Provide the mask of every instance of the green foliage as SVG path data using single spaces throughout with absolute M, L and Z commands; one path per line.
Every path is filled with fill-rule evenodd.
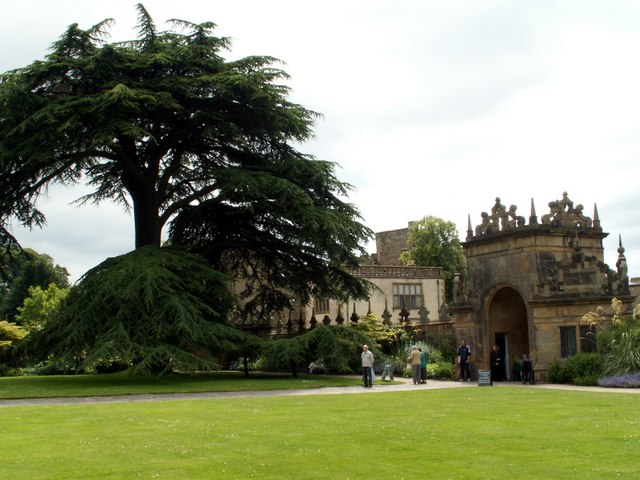
M 44 289 L 40 286 L 30 287 L 28 291 L 29 295 L 24 301 L 23 306 L 18 308 L 19 313 L 16 317 L 17 322 L 30 331 L 41 330 L 48 321 L 50 321 L 57 312 L 61 303 L 68 295 L 69 289 L 65 288 L 61 288 L 52 283 L 48 288 Z
M 52 284 L 61 289 L 69 288 L 69 274 L 66 268 L 57 265 L 49 255 L 39 253 L 31 249 L 22 250 L 14 249 L 10 252 L 5 250 L 5 255 L 7 259 L 4 281 L 0 282 L 0 314 L 9 321 L 16 321 L 21 325 L 21 320 L 17 318 L 19 308 L 23 306 L 24 300 L 30 296 L 30 288 L 35 287 L 46 289 Z
M 571 383 L 572 380 L 571 373 L 568 367 L 568 363 L 566 359 L 559 359 L 554 361 L 550 364 L 546 374 L 546 378 L 549 382 L 562 384 L 565 383 Z
M 449 380 L 453 377 L 454 373 L 454 369 L 453 364 L 448 362 L 441 361 L 437 363 L 428 364 L 427 368 L 428 378 L 431 378 L 445 380 Z
M 210 268 L 204 259 L 174 247 L 159 248 L 148 246 L 118 257 L 108 259 L 85 274 L 72 289 L 61 307 L 60 314 L 37 335 L 33 342 L 41 357 L 46 358 L 51 355 L 65 362 L 79 362 L 81 369 L 90 370 L 103 365 L 128 364 L 132 373 L 166 372 L 171 370 L 188 371 L 216 368 L 215 355 L 237 351 L 255 349 L 258 342 L 254 337 L 241 333 L 225 323 L 231 301 L 224 276 Z
M 611 376 L 632 374 L 640 371 L 640 304 L 636 306 L 630 315 L 624 315 L 622 302 L 614 297 L 611 304 L 612 314 L 606 315 L 603 308 L 599 308 L 597 312 L 591 312 L 583 317 L 583 321 L 587 322 L 597 334 L 599 348 L 604 356 L 604 375 Z
M 410 340 L 410 334 L 403 328 L 397 325 L 383 325 L 381 317 L 377 314 L 372 312 L 360 318 L 357 323 L 350 323 L 349 327 L 359 331 L 371 338 L 384 354 L 389 355 L 393 355 Z
M 8 349 L 13 345 L 13 343 L 25 337 L 27 333 L 24 329 L 14 323 L 7 322 L 5 319 L 0 322 L 0 354 L 4 353 Z
M 244 284 L 245 312 L 264 319 L 271 311 L 289 308 L 292 296 L 304 301 L 312 296 L 365 298 L 370 284 L 352 275 L 372 231 L 360 223 L 358 208 L 344 200 L 353 187 L 335 177 L 335 164 L 302 153 L 293 148 L 313 136 L 312 126 L 320 115 L 288 100 L 287 74 L 271 56 L 252 56 L 228 62 L 222 55 L 230 47 L 229 39 L 215 36 L 212 21 L 199 24 L 173 19 L 173 30 L 158 31 L 146 8 L 138 4 L 138 38 L 129 42 L 105 43 L 111 20 L 105 20 L 85 31 L 73 23 L 54 45 L 46 58 L 0 76 L 0 240 L 4 246 L 16 244 L 7 226 L 13 218 L 27 227 L 43 227 L 46 218 L 35 204 L 44 188 L 55 182 L 70 186 L 85 182 L 95 190 L 79 199 L 79 203 L 113 201 L 133 211 L 136 248 L 148 245 L 160 247 L 162 230 L 169 232 L 169 243 L 206 257 L 215 269 Z
M 580 353 L 567 359 L 555 360 L 550 366 L 547 372 L 547 380 L 553 383 L 570 383 L 578 385 L 592 386 L 597 384 L 597 380 L 603 375 L 603 358 L 601 354 L 597 353 Z
M 362 345 L 369 344 L 374 357 L 378 359 L 382 359 L 382 354 L 370 337 L 352 328 L 338 325 L 329 326 L 321 325 L 300 336 L 286 339 L 277 339 L 266 343 L 263 348 L 263 367 L 272 370 L 291 370 L 294 376 L 299 368 L 306 369 L 311 362 L 320 360 L 326 367 L 327 372 L 334 373 L 346 373 L 359 372 L 361 367 L 360 356 Z
M 407 241 L 409 249 L 401 254 L 401 260 L 406 264 L 413 263 L 418 266 L 442 267 L 446 285 L 446 298 L 449 303 L 453 298 L 453 280 L 456 272 L 466 272 L 466 261 L 460 241 L 455 223 L 432 216 L 427 216 L 409 226 L 408 237 Z
M 447 360 L 439 348 L 425 342 L 419 341 L 415 342 L 405 342 L 402 348 L 394 355 L 387 357 L 385 361 L 393 366 L 394 372 L 407 378 L 411 378 L 412 374 L 412 370 L 407 364 L 407 359 L 410 354 L 411 348 L 414 345 L 426 352 L 428 356 L 427 371 L 427 377 L 430 378 L 447 380 L 452 378 L 453 372 L 453 366 L 452 362 Z

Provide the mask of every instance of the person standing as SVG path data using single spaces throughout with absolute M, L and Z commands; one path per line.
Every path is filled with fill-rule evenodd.
M 471 377 L 470 368 L 470 362 L 471 352 L 470 348 L 466 343 L 466 339 L 461 339 L 461 344 L 457 347 L 456 351 L 456 355 L 458 362 L 460 366 L 460 382 L 465 381 L 469 382 Z
M 495 381 L 502 381 L 502 369 L 503 371 L 502 362 L 502 357 L 499 346 L 494 343 L 490 356 L 490 360 L 491 378 L 492 382 Z
M 374 357 L 372 353 L 369 349 L 368 345 L 363 345 L 362 350 L 361 358 L 363 378 L 365 388 L 372 388 L 372 371 L 374 363 Z
M 426 352 L 421 349 L 423 348 L 418 348 L 419 351 L 421 356 L 421 383 L 426 385 L 427 381 L 427 356 Z
M 411 364 L 412 370 L 412 374 L 413 384 L 417 384 L 421 383 L 421 368 L 422 364 L 420 351 L 419 351 L 417 346 L 412 346 L 411 353 L 407 360 Z

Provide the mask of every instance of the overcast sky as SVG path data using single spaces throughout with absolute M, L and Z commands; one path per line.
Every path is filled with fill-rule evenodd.
M 291 78 L 291 100 L 324 115 L 315 128 L 316 138 L 300 150 L 339 164 L 338 178 L 356 187 L 349 200 L 361 210 L 364 223 L 376 232 L 404 228 L 409 222 L 431 215 L 455 222 L 464 241 L 469 214 L 473 227 L 481 222 L 481 211 L 489 211 L 497 196 L 528 219 L 533 198 L 538 218 L 549 211 L 547 202 L 561 198 L 563 191 L 592 218 L 595 203 L 605 232 L 605 262 L 615 269 L 620 234 L 632 276 L 640 276 L 640 189 L 635 185 L 640 167 L 640 2 L 613 0 L 460 1 L 398 0 L 335 1 L 265 0 L 148 0 L 143 3 L 162 30 L 166 19 L 178 18 L 194 22 L 213 21 L 218 25 L 217 33 L 234 41 L 228 59 L 251 55 L 269 55 L 282 59 Z M 105 258 L 133 250 L 133 219 L 116 206 L 76 207 L 69 205 L 79 191 L 54 188 L 42 208 L 49 222 L 43 231 L 13 230 L 23 245 L 52 256 L 57 263 L 68 268 L 74 281 Z M 94 2 L 85 0 L 0 0 L 0 71 L 18 68 L 45 56 L 50 45 L 74 22 L 86 29 L 106 18 L 114 18 L 113 42 L 135 38 L 136 13 L 133 1 Z

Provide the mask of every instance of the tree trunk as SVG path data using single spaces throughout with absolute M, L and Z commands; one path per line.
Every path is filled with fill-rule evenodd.
M 145 246 L 150 245 L 161 247 L 161 233 L 162 227 L 158 212 L 159 208 L 155 199 L 155 191 L 153 192 L 145 192 L 136 196 L 130 192 L 132 197 L 135 229 L 135 249 Z

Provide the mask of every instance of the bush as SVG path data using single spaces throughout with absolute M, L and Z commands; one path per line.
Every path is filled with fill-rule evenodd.
M 442 362 L 435 364 L 428 364 L 427 370 L 428 378 L 447 380 L 451 379 L 454 373 L 453 369 L 453 365 L 447 362 Z
M 596 312 L 590 312 L 583 316 L 583 321 L 589 324 L 590 328 L 599 331 L 597 336 L 599 348 L 604 357 L 603 371 L 607 376 L 621 376 L 627 374 L 633 374 L 640 371 L 640 304 L 636 304 L 630 315 L 625 314 L 625 305 L 618 298 L 613 298 L 611 304 L 612 315 L 606 315 L 604 309 L 600 307 Z
M 9 365 L 2 363 L 0 363 L 0 377 L 11 376 L 15 376 L 18 374 L 17 369 Z
M 568 361 L 569 360 L 563 359 L 553 361 L 549 367 L 546 376 L 548 381 L 552 383 L 570 383 L 571 381 L 569 370 L 567 369 Z
M 88 372 L 78 372 L 76 365 L 65 363 L 62 361 L 54 359 L 50 359 L 45 361 L 30 365 L 26 367 L 19 369 L 19 375 L 31 376 L 54 375 L 62 375 L 84 373 Z
M 603 368 L 603 359 L 601 354 L 597 353 L 580 353 L 567 359 L 557 360 L 552 363 L 547 373 L 547 380 L 553 383 L 572 383 L 577 385 L 592 386 L 597 384 L 597 380 L 602 376 Z

